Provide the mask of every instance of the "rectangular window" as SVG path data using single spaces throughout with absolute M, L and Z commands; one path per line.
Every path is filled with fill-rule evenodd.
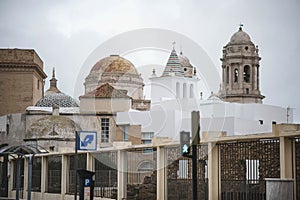
M 32 170 L 32 191 L 35 191 L 40 192 L 41 190 L 41 157 L 33 157 Z
M 142 144 L 150 144 L 154 135 L 154 133 L 152 132 L 142 132 Z
M 50 193 L 61 193 L 61 184 L 62 166 L 62 160 L 61 156 L 49 156 L 47 159 L 47 178 L 48 182 L 47 186 L 47 192 Z
M 109 118 L 101 118 L 101 142 L 107 143 L 108 141 L 109 143 L 109 126 L 110 128 L 109 124 L 110 126 L 109 122 Z
M 24 159 L 22 158 L 18 158 L 20 159 L 15 159 L 13 163 L 13 178 L 14 176 L 13 181 L 13 189 L 16 189 L 17 179 L 18 164 L 19 162 L 20 172 L 19 170 L 20 174 L 19 178 L 20 184 L 20 189 L 23 189 L 24 187 Z
M 248 180 L 249 184 L 254 184 L 258 183 L 259 179 L 259 160 L 246 160 L 246 180 Z
M 179 160 L 179 170 L 177 172 L 178 178 L 183 179 L 187 179 L 188 177 L 188 172 L 189 168 L 188 167 L 188 160 Z
M 124 141 L 128 141 L 128 125 L 124 125 L 123 128 L 123 139 Z

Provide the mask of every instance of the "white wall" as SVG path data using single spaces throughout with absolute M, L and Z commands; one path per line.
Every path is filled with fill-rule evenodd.
M 121 112 L 117 113 L 117 124 L 138 124 L 142 125 L 142 131 L 145 132 L 152 131 L 158 136 L 170 137 L 176 140 L 180 139 L 178 136 L 180 131 L 190 131 L 191 124 L 191 112 L 199 110 L 200 114 L 201 131 L 226 131 L 228 135 L 238 135 L 253 134 L 271 132 L 272 130 L 272 122 L 281 123 L 286 123 L 286 109 L 281 107 L 261 104 L 246 104 L 219 102 L 206 104 L 199 100 L 190 100 L 178 99 L 176 100 L 169 100 L 159 103 L 153 104 L 151 111 L 141 112 Z M 260 124 L 260 120 L 263 120 L 263 124 Z
M 159 77 L 151 78 L 151 101 L 154 102 L 159 102 L 163 100 L 180 98 L 180 99 L 184 98 L 187 99 L 191 98 L 190 92 L 190 85 L 193 85 L 193 96 L 192 98 L 199 98 L 199 79 L 197 78 L 180 77 L 174 76 L 168 76 L 164 77 Z M 184 93 L 183 85 L 185 84 L 186 86 L 185 97 L 183 97 Z M 178 82 L 179 84 L 179 95 L 178 97 L 177 86 L 176 88 Z

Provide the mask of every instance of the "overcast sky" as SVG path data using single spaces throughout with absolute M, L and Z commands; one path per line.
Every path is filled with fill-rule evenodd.
M 263 1 L 256 0 L 246 1 L 238 0 L 202 1 L 148 0 L 138 0 L 134 1 L 124 0 L 105 0 L 92 1 L 86 0 L 78 1 L 74 0 L 56 1 L 51 0 L 45 1 L 37 1 L 25 0 L 21 1 L 9 0 L 0 0 L 0 48 L 26 48 L 35 49 L 44 62 L 44 69 L 48 76 L 46 88 L 48 88 L 48 81 L 51 76 L 52 68 L 55 67 L 59 87 L 63 92 L 73 96 L 76 79 L 85 60 L 98 46 L 113 37 L 124 32 L 144 28 L 155 28 L 171 30 L 187 36 L 201 46 L 210 57 L 216 67 L 220 69 L 221 63 L 219 59 L 222 54 L 222 47 L 228 43 L 232 34 L 238 30 L 239 22 L 244 24 L 243 30 L 248 33 L 254 43 L 259 46 L 259 53 L 262 58 L 261 63 L 261 93 L 266 96 L 264 103 L 285 107 L 289 106 L 295 109 L 295 121 L 300 122 L 300 68 L 298 59 L 300 58 L 300 1 L 296 0 L 279 1 L 275 0 Z M 110 52 L 114 54 L 119 52 Z

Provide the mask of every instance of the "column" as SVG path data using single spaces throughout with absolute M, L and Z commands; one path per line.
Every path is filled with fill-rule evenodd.
M 243 65 L 245 64 L 241 63 L 238 67 L 239 72 L 238 72 L 239 90 L 243 92 L 241 92 L 243 95 L 244 91 L 243 91 L 244 89 L 244 80 L 243 75 L 244 71 L 244 67 Z
M 65 198 L 65 196 L 67 188 L 66 189 L 67 185 L 67 176 L 68 170 L 67 172 L 68 168 L 67 166 L 68 162 L 68 158 L 66 154 L 62 154 L 62 165 L 61 180 L 61 199 L 64 200 Z
M 292 145 L 293 147 L 293 142 L 291 139 L 284 137 L 280 137 L 280 178 L 283 179 L 289 178 L 293 178 L 293 170 L 292 172 L 293 167 L 292 166 L 293 162 L 292 160 L 293 156 L 292 149 L 293 151 Z
M 118 180 L 117 178 L 118 184 L 118 200 L 122 200 L 122 199 L 126 198 L 127 194 L 125 193 L 127 193 L 126 189 L 127 185 L 127 180 L 126 176 L 127 172 L 127 155 L 125 151 L 119 150 L 118 151 L 118 164 L 117 162 L 118 170 Z
M 234 72 L 232 64 L 230 64 L 229 69 L 229 89 L 230 93 L 232 89 L 232 84 L 234 80 L 233 79 L 234 75 L 233 77 L 234 73 L 233 75 Z M 227 92 L 226 93 L 227 95 Z
M 29 179 L 28 174 L 28 163 L 29 165 L 28 159 L 30 159 L 26 156 L 22 157 L 24 158 L 24 179 L 23 188 L 24 186 L 23 194 L 23 198 L 26 197 L 27 197 L 28 185 L 28 177 Z
M 208 184 L 209 192 L 208 197 L 209 195 L 209 200 L 214 200 L 219 199 L 219 156 L 219 148 L 216 144 L 215 142 L 209 142 L 208 145 Z
M 252 77 L 253 90 L 257 90 L 257 68 L 255 64 L 253 64 L 252 68 L 251 66 L 252 72 L 251 70 L 252 73 L 250 74 L 254 77 Z
M 46 156 L 42 156 L 41 161 L 41 195 L 42 199 L 44 199 L 44 195 L 46 191 L 47 179 L 47 159 L 46 161 L 47 157 Z
M 157 200 L 162 200 L 167 199 L 166 197 L 167 195 L 166 185 L 165 164 L 165 148 L 163 147 L 157 147 L 157 190 Z
M 13 163 L 12 160 L 9 160 L 9 163 L 8 168 L 9 166 L 8 173 L 8 180 L 9 178 L 8 183 L 8 197 L 12 197 L 13 193 L 12 194 L 13 186 L 13 179 L 15 175 L 14 176 L 13 166 L 15 161 L 16 163 L 16 161 L 15 159 Z

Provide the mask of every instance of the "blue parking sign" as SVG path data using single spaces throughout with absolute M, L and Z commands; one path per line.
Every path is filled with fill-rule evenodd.
M 84 187 L 90 187 L 91 185 L 91 179 L 87 178 L 84 180 Z
M 85 131 L 79 131 L 78 134 L 78 140 L 77 142 L 78 146 L 78 150 L 96 150 L 97 148 L 97 132 Z

